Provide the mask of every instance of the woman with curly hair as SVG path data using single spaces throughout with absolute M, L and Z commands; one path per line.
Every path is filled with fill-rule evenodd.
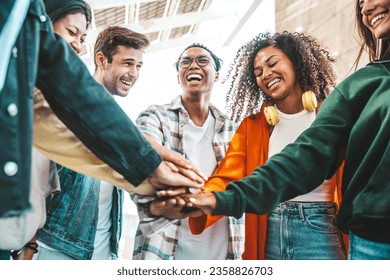
M 362 49 L 367 51 L 371 62 L 339 83 L 324 102 L 313 124 L 300 135 L 295 142 L 284 148 L 282 152 L 269 159 L 265 165 L 257 167 L 248 177 L 229 183 L 224 192 L 216 192 L 212 194 L 200 194 L 186 206 L 198 207 L 206 214 L 240 217 L 244 213 L 269 213 L 278 203 L 313 190 L 321 182 L 332 175 L 340 165 L 340 159 L 345 160 L 342 182 L 342 190 L 343 198 L 337 218 L 337 227 L 349 234 L 348 258 L 364 260 L 390 260 L 390 172 L 390 112 L 390 0 L 355 0 L 357 28 L 361 39 Z
M 257 166 L 262 165 L 270 158 L 296 139 L 315 120 L 318 108 L 316 104 L 321 104 L 335 85 L 336 80 L 332 65 L 334 61 L 327 50 L 321 47 L 318 41 L 312 37 L 296 33 L 283 32 L 274 34 L 260 34 L 251 41 L 239 49 L 229 74 L 232 81 L 227 97 L 228 112 L 232 120 L 242 121 L 216 174 L 209 179 L 205 186 L 207 193 L 225 190 L 228 183 L 234 180 L 238 180 L 252 173 Z M 334 175 L 331 179 L 323 181 L 315 190 L 281 203 L 267 215 L 246 214 L 246 234 L 244 259 L 346 259 L 346 253 L 341 233 L 335 225 L 337 210 L 337 192 L 339 184 L 339 176 Z M 222 216 L 201 216 L 190 220 L 192 231 L 196 233 L 201 232 L 204 228 L 218 220 Z M 290 170 L 280 170 L 282 174 Z

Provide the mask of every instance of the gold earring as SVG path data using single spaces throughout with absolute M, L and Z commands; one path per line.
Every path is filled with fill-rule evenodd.
M 302 94 L 302 102 L 304 109 L 308 111 L 309 112 L 314 111 L 317 107 L 317 99 L 315 93 L 311 91 L 307 91 Z
M 264 115 L 266 120 L 269 125 L 274 126 L 279 122 L 279 118 L 278 114 L 274 105 L 270 105 L 272 106 L 268 106 L 264 107 Z

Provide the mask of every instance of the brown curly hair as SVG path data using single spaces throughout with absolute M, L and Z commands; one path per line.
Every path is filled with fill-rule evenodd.
M 318 101 L 324 100 L 331 90 L 336 84 L 336 76 L 332 64 L 335 60 L 328 51 L 322 48 L 318 40 L 310 36 L 294 32 L 285 32 L 272 35 L 269 33 L 261 33 L 239 49 L 224 81 L 225 82 L 230 78 L 232 79 L 231 84 L 226 97 L 226 105 L 227 113 L 231 120 L 236 121 L 240 121 L 247 116 L 258 112 L 263 101 L 268 102 L 272 102 L 271 98 L 265 94 L 257 84 L 254 73 L 254 60 L 257 54 L 260 50 L 269 46 L 273 46 L 281 50 L 291 61 L 294 66 L 298 82 L 304 91 L 310 90 L 314 92 Z

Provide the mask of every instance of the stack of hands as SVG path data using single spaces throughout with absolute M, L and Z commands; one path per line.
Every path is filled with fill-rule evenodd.
M 152 141 L 145 136 L 164 160 L 154 174 L 149 177 L 149 182 L 157 189 L 156 194 L 158 198 L 150 204 L 149 211 L 153 216 L 163 216 L 170 219 L 181 219 L 189 217 L 197 217 L 203 214 L 210 214 L 215 207 L 216 203 L 216 199 L 214 194 L 206 194 L 203 192 L 204 188 L 204 184 L 207 178 L 182 155 Z M 169 178 L 166 174 L 170 174 Z

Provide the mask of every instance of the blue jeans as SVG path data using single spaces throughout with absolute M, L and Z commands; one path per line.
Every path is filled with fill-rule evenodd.
M 0 260 L 10 260 L 10 253 L 12 253 L 8 250 L 0 250 Z
M 349 249 L 348 258 L 352 260 L 390 260 L 390 244 L 386 243 L 381 243 L 368 240 L 360 237 L 354 234 L 350 230 L 349 237 Z
M 266 252 L 266 259 L 273 260 L 315 260 L 346 259 L 346 252 L 342 237 L 341 231 L 337 228 L 335 221 L 337 210 L 336 204 L 332 202 L 301 203 L 291 202 L 283 202 L 275 210 L 269 213 L 267 229 Z

